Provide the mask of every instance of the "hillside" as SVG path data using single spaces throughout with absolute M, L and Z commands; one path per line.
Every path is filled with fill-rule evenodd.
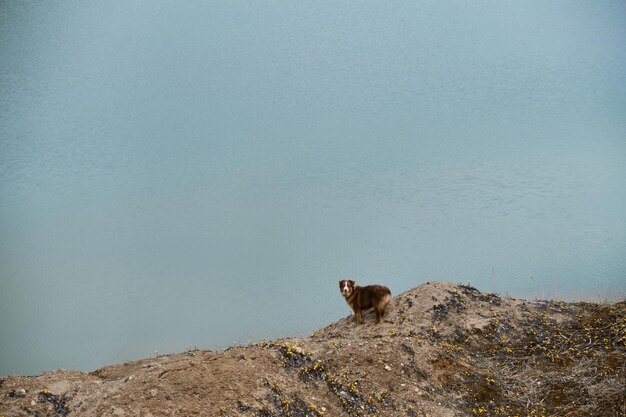
M 365 315 L 366 324 L 356 325 L 352 315 L 304 337 L 255 343 L 218 352 L 198 350 L 105 367 L 90 373 L 60 370 L 33 377 L 0 377 L 0 416 L 256 416 L 552 416 L 626 416 L 626 301 L 613 304 L 574 303 L 518 300 L 482 292 L 467 286 L 436 282 L 421 285 L 395 297 L 383 323 L 374 326 L 372 312 Z

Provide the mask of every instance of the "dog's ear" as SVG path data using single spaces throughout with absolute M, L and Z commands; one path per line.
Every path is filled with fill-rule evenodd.
M 356 282 L 353 280 L 349 280 L 349 283 L 352 285 L 350 286 L 355 286 Z

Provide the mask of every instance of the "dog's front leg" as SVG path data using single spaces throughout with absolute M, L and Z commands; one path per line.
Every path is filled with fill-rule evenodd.
M 362 313 L 361 309 L 355 309 L 355 315 L 356 323 L 359 324 L 363 322 Z

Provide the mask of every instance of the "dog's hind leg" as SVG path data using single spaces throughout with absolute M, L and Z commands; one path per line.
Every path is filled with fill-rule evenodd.
M 375 324 L 379 324 L 382 316 L 384 315 L 384 310 L 381 311 L 379 308 L 375 308 L 376 318 Z
M 391 295 L 389 294 L 388 293 L 375 308 L 376 314 L 376 323 L 379 323 L 381 318 L 386 314 L 386 310 L 389 303 L 391 299 Z

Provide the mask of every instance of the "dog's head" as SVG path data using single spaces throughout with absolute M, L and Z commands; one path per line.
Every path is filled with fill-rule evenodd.
M 352 293 L 353 292 L 356 285 L 355 281 L 353 280 L 340 280 L 339 283 L 339 287 L 340 291 L 344 297 L 349 297 Z

